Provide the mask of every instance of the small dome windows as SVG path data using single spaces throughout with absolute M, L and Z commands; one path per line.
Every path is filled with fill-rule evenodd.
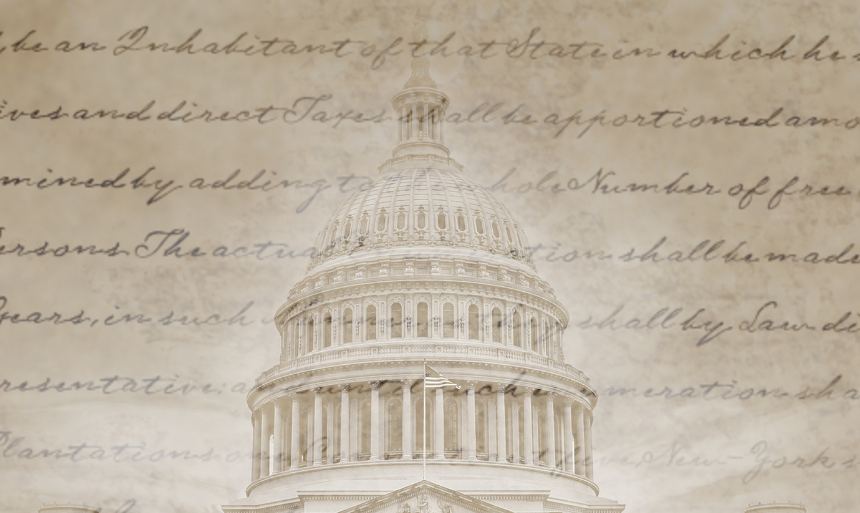
M 405 230 L 406 226 L 406 214 L 402 207 L 396 217 L 396 230 Z
M 376 229 L 378 232 L 382 232 L 386 230 L 388 216 L 383 207 L 377 216 L 377 224 Z
M 359 235 L 364 236 L 366 236 L 368 231 L 368 223 L 369 225 L 368 218 L 366 211 L 365 213 L 362 217 L 359 226 Z
M 480 217 L 476 217 L 475 221 L 476 231 L 479 235 L 485 234 L 484 233 L 484 226 L 483 219 Z
M 500 233 L 498 223 L 494 220 L 492 223 L 492 227 L 493 235 L 496 239 L 500 238 Z
M 456 216 L 457 228 L 460 231 L 466 231 L 466 220 L 464 215 L 461 210 Z
M 418 212 L 416 216 L 416 227 L 420 230 L 426 229 L 426 215 L 424 211 L 423 206 L 418 208 Z
M 437 215 L 437 225 L 438 229 L 443 230 L 447 230 L 447 215 L 440 209 L 440 210 Z
M 344 227 L 343 234 L 343 238 L 344 240 L 348 240 L 350 235 L 351 229 L 351 221 L 349 220 L 348 219 Z

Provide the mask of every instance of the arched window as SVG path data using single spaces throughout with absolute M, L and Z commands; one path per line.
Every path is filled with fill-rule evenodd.
M 548 356 L 549 354 L 549 345 L 550 341 L 549 336 L 549 328 L 548 324 L 545 319 L 543 322 L 543 337 L 544 345 L 542 349 L 542 353 Z
M 477 305 L 471 304 L 468 309 L 468 327 L 469 339 L 478 340 L 479 338 L 480 327 L 479 326 L 479 313 Z
M 500 238 L 500 233 L 498 223 L 495 221 L 492 222 L 492 227 L 493 235 L 496 239 Z
M 535 318 L 531 318 L 530 323 L 531 350 L 538 352 L 539 348 L 539 334 Z
M 321 453 L 322 451 L 321 459 L 324 464 L 327 461 L 329 448 L 328 432 L 327 428 L 328 424 L 328 409 L 324 406 L 322 409 L 322 436 L 320 441 L 321 445 Z
M 484 233 L 484 228 L 483 219 L 480 217 L 476 217 L 475 220 L 476 231 L 479 235 Z
M 416 217 L 416 226 L 417 228 L 422 230 L 426 228 L 426 217 L 425 213 L 422 208 L 419 208 L 419 210 Z
M 433 415 L 435 410 L 433 407 L 432 398 L 429 394 L 426 398 L 427 408 L 426 424 L 424 420 L 423 398 L 419 397 L 413 404 L 413 428 L 414 458 L 421 458 L 422 453 L 428 458 L 433 458 L 433 444 L 434 438 L 433 434 L 434 420 Z M 424 449 L 426 443 L 426 454 L 422 452 Z M 424 440 L 422 440 L 422 431 L 424 435 Z
M 545 429 L 546 427 L 545 416 L 539 413 L 536 416 L 536 428 L 537 451 L 538 455 L 537 462 L 545 466 L 547 465 L 546 443 L 547 439 Z
M 343 235 L 343 239 L 345 240 L 349 240 L 349 238 L 351 230 L 351 222 L 349 221 L 348 220 L 344 226 Z
M 378 232 L 382 232 L 386 229 L 387 221 L 387 215 L 383 209 L 377 216 L 377 224 L 376 229 Z
M 399 230 L 404 230 L 406 227 L 406 214 L 405 212 L 401 210 L 397 215 L 396 224 L 396 228 Z
M 455 334 L 454 311 L 454 307 L 452 303 L 446 302 L 443 306 L 443 338 L 454 338 Z
M 502 324 L 502 319 L 501 312 L 499 308 L 494 308 L 492 311 L 492 338 L 493 342 L 501 342 Z
M 522 328 L 521 321 L 521 316 L 518 311 L 513 313 L 513 342 L 516 347 L 522 347 L 522 343 L 521 332 Z
M 327 313 L 324 317 L 324 324 L 323 328 L 324 332 L 324 348 L 331 347 L 332 343 L 332 315 Z
M 424 302 L 420 302 L 417 306 L 417 322 L 416 326 L 417 330 L 417 337 L 425 338 L 429 337 L 428 320 L 428 305 Z
M 437 215 L 437 228 L 441 230 L 446 230 L 447 228 L 447 217 L 445 213 L 440 211 Z
M 329 244 L 330 247 L 334 246 L 335 242 L 336 242 L 337 230 L 337 225 L 335 224 L 332 229 L 330 237 Z
M 348 308 L 344 310 L 342 318 L 342 333 L 343 343 L 351 343 L 352 341 L 353 318 L 352 308 Z
M 366 334 L 366 340 L 375 340 L 377 337 L 376 306 L 371 305 L 366 308 L 366 324 L 365 328 Z
M 359 460 L 367 460 L 370 458 L 371 434 L 371 409 L 369 401 L 365 401 L 360 404 L 358 415 L 359 445 Z
M 314 341 L 315 335 L 314 324 L 314 320 L 312 316 L 307 322 L 306 341 L 307 344 L 305 352 L 306 354 L 312 352 L 314 348 Z
M 401 404 L 399 400 L 394 399 L 389 402 L 387 412 L 387 431 L 386 454 L 386 459 L 392 459 L 399 456 L 402 457 L 402 411 Z
M 456 399 L 448 399 L 444 404 L 444 448 L 446 457 L 459 457 L 460 453 L 460 444 L 459 439 L 460 437 L 459 410 Z
M 488 460 L 487 430 L 487 419 L 485 402 L 481 399 L 476 399 L 476 452 L 479 460 Z
M 457 216 L 457 229 L 460 231 L 465 231 L 466 229 L 466 221 L 465 216 L 461 213 L 460 212 Z
M 367 235 L 368 227 L 368 219 L 367 215 L 363 215 L 360 221 L 359 228 L 359 235 L 363 236 Z
M 391 315 L 390 319 L 391 331 L 391 338 L 403 338 L 403 306 L 399 303 L 393 303 L 391 306 Z
M 509 244 L 514 244 L 514 241 L 511 232 L 510 228 L 506 223 L 505 228 L 507 239 Z

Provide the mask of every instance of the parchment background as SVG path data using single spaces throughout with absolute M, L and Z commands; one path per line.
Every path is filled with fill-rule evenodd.
M 853 511 L 858 500 L 858 402 L 844 395 L 858 384 L 858 336 L 820 331 L 743 333 L 736 327 L 768 301 L 778 301 L 771 319 L 821 326 L 859 308 L 855 266 L 791 263 L 549 261 L 536 252 L 539 273 L 551 282 L 572 316 L 564 342 L 567 361 L 586 372 L 601 395 L 594 421 L 595 477 L 604 495 L 626 504 L 629 513 L 742 511 L 749 503 L 792 500 L 806 504 L 810 513 Z M 95 320 L 114 314 L 231 316 L 253 301 L 246 317 L 253 326 L 70 325 L 0 322 L 0 382 L 89 381 L 113 376 L 176 379 L 177 384 L 211 385 L 222 393 L 158 394 L 0 390 L 0 431 L 9 432 L 0 461 L 0 510 L 35 512 L 42 503 L 73 501 L 99 504 L 104 512 L 218 511 L 217 505 L 242 496 L 249 480 L 251 429 L 242 387 L 277 361 L 280 342 L 270 318 L 304 271 L 307 259 L 239 259 L 70 255 L 59 257 L 0 255 L 0 291 L 9 314 L 84 312 Z M 472 182 L 490 187 L 515 167 L 507 192 L 496 191 L 525 228 L 531 242 L 568 251 L 644 252 L 665 235 L 667 248 L 690 250 L 702 240 L 745 241 L 758 252 L 835 253 L 856 240 L 858 132 L 835 129 L 759 129 L 719 126 L 688 130 L 595 127 L 579 139 L 574 126 L 556 139 L 546 126 L 493 123 L 448 124 L 446 142 Z M 296 212 L 309 190 L 261 192 L 179 190 L 148 206 L 152 190 L 0 187 L 0 245 L 119 245 L 132 251 L 151 231 L 187 229 L 183 250 L 273 242 L 305 250 L 346 194 L 337 191 L 338 176 L 373 176 L 394 145 L 397 124 L 191 123 L 2 119 L 0 123 L 0 175 L 40 179 L 50 175 L 108 180 L 129 166 L 132 178 L 154 165 L 153 177 L 186 184 L 195 178 L 223 179 L 238 168 L 246 179 L 261 169 L 276 170 L 280 178 L 332 182 L 301 214 Z M 125 31 L 148 24 L 152 41 L 180 42 L 200 27 L 205 41 L 229 42 L 242 32 L 319 45 L 348 37 L 381 45 L 399 36 L 409 39 L 416 6 L 426 11 L 432 40 L 456 31 L 453 48 L 475 41 L 523 39 L 537 26 L 540 38 L 568 44 L 589 39 L 606 45 L 705 50 L 723 36 L 772 49 L 795 34 L 794 49 L 809 48 L 826 35 L 849 56 L 860 51 L 854 2 L 639 1 L 501 2 L 89 2 L 7 1 L 0 4 L 0 47 L 35 29 L 31 41 L 98 41 L 111 48 Z M 834 63 L 643 59 L 622 60 L 511 59 L 431 58 L 431 74 L 452 100 L 450 112 L 467 113 L 483 102 L 503 102 L 502 115 L 521 103 L 540 120 L 550 112 L 646 113 L 668 108 L 715 115 L 765 117 L 779 107 L 808 116 L 856 116 L 860 64 L 850 60 Z M 11 52 L 0 53 L 0 95 L 13 109 L 136 109 L 155 99 L 154 114 L 185 100 L 217 111 L 290 104 L 301 96 L 334 95 L 321 110 L 392 114 L 389 101 L 409 75 L 409 55 L 391 56 L 375 71 L 368 58 L 316 56 L 257 57 L 94 52 Z M 846 197 L 785 198 L 777 209 L 767 210 L 765 195 L 739 210 L 738 198 L 645 194 L 604 195 L 587 192 L 514 192 L 515 187 L 557 171 L 547 185 L 588 178 L 601 168 L 617 172 L 621 185 L 634 181 L 665 184 L 687 171 L 692 184 L 755 185 L 762 177 L 852 189 Z M 675 330 L 581 330 L 574 323 L 605 318 L 622 304 L 622 319 L 649 317 L 661 308 L 707 309 L 702 320 L 721 320 L 735 329 L 700 347 L 698 333 Z M 20 449 L 61 450 L 83 443 L 102 446 L 145 445 L 145 454 L 171 450 L 218 454 L 220 459 L 131 462 L 20 457 Z M 734 380 L 739 390 L 781 387 L 792 396 L 725 400 L 608 395 L 609 387 L 674 389 Z M 764 440 L 770 459 L 788 458 L 780 469 L 767 464 L 750 483 L 742 482 L 757 462 L 750 450 Z M 829 397 L 797 399 L 795 393 L 820 391 L 839 375 Z M 798 469 L 797 456 L 811 462 L 824 451 L 828 460 Z M 247 457 L 224 461 L 237 450 Z M 25 438 L 9 452 L 12 438 Z

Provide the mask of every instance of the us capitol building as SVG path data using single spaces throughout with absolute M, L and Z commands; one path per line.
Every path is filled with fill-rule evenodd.
M 324 225 L 316 241 L 317 254 L 274 318 L 281 337 L 281 361 L 258 378 L 247 399 L 253 414 L 253 463 L 247 497 L 222 507 L 225 513 L 266 512 L 385 513 L 538 512 L 621 512 L 625 506 L 599 496 L 592 468 L 592 423 L 597 397 L 585 374 L 564 360 L 562 339 L 569 315 L 549 284 L 537 275 L 523 230 L 503 203 L 466 178 L 463 166 L 450 157 L 445 142 L 445 113 L 450 101 L 431 78 L 427 57 L 412 59 L 412 75 L 391 102 L 400 120 L 398 143 L 371 186 L 349 198 Z M 425 423 L 423 380 L 425 364 L 459 386 L 427 390 Z M 412 34 L 416 42 L 427 38 L 424 20 L 418 15 Z
M 565 361 L 562 340 L 569 315 L 549 284 L 537 275 L 523 230 L 503 204 L 464 177 L 464 167 L 449 156 L 444 137 L 444 119 L 449 100 L 430 77 L 427 58 L 412 59 L 412 76 L 391 102 L 400 120 L 397 146 L 371 186 L 348 199 L 325 224 L 316 241 L 317 254 L 274 318 L 281 337 L 280 362 L 257 378 L 247 400 L 252 413 L 253 459 L 247 497 L 222 506 L 224 513 L 620 513 L 625 506 L 600 496 L 592 466 L 592 425 L 597 396 L 585 374 Z M 801 504 L 775 503 L 750 506 L 746 513 L 806 513 Z M 98 513 L 96 506 L 58 504 L 43 506 L 39 513 Z M 454 385 L 424 391 L 425 368 Z M 428 39 L 423 19 L 417 15 L 412 37 L 417 42 Z

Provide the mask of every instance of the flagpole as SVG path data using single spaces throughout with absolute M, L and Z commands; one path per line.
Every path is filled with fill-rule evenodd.
M 426 412 L 426 357 L 423 361 L 423 370 L 422 397 L 423 403 L 422 410 L 423 414 L 422 427 L 422 441 L 423 445 L 422 452 L 422 480 L 426 480 Z

